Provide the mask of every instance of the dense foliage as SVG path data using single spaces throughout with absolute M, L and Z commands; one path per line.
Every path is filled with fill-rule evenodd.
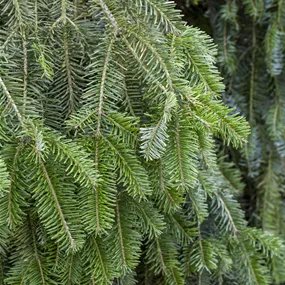
M 185 26 L 173 4 L 162 0 L 95 0 L 91 1 L 47 0 L 0 0 L 0 89 L 1 111 L 0 138 L 1 143 L 0 178 L 0 249 L 1 259 L 0 284 L 62 284 L 195 284 L 270 284 L 275 277 L 276 266 L 281 265 L 280 256 L 283 245 L 280 239 L 267 232 L 249 227 L 235 198 L 243 190 L 240 173 L 227 159 L 226 153 L 218 153 L 215 139 L 224 145 L 238 147 L 243 145 L 249 134 L 248 124 L 238 112 L 225 106 L 221 96 L 225 88 L 215 66 L 216 48 L 210 37 L 196 28 Z
M 285 152 L 285 70 L 284 66 L 285 36 L 284 30 L 285 26 L 285 1 L 279 1 L 203 1 L 197 2 L 177 0 L 178 5 L 188 17 L 186 18 L 197 26 L 201 26 L 214 36 L 219 52 L 218 61 L 222 74 L 225 79 L 226 89 L 224 99 L 228 104 L 236 106 L 247 118 L 252 128 L 248 144 L 239 152 L 227 148 L 226 152 L 230 154 L 231 159 L 240 170 L 243 176 L 243 180 L 246 184 L 243 201 L 250 224 L 279 235 L 284 238 L 285 221 L 284 200 L 284 186 L 285 178 L 284 174 Z M 284 269 L 276 267 L 274 271 L 277 283 L 284 279 Z M 192 18 L 193 11 L 199 11 L 200 17 Z

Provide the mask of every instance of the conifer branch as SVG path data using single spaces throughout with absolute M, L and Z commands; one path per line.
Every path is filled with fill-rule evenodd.
M 61 221 L 62 227 L 63 227 L 66 234 L 67 234 L 70 245 L 70 247 L 73 251 L 75 248 L 75 242 L 70 231 L 66 221 L 59 202 L 57 196 L 56 191 L 49 176 L 48 172 L 39 154 L 38 153 L 38 158 L 40 166 L 42 169 L 43 173 L 48 185 L 55 203 L 57 211 Z
M 23 117 L 20 112 L 12 97 L 7 88 L 1 77 L 0 78 L 0 84 L 3 90 L 3 91 L 7 98 L 9 102 L 13 108 L 17 116 L 19 121 L 22 126 L 24 125 L 24 121 Z
M 98 104 L 98 112 L 97 121 L 96 138 L 97 139 L 99 138 L 101 125 L 101 118 L 103 114 L 103 104 L 105 92 L 104 93 L 105 87 L 107 72 L 109 64 L 111 53 L 113 47 L 114 41 L 114 39 L 111 39 L 108 45 L 103 68 L 101 82 L 100 86 L 100 90 Z
M 121 254 L 122 258 L 122 266 L 125 268 L 127 268 L 127 265 L 125 253 L 125 249 L 123 237 L 122 230 L 119 207 L 119 205 L 117 202 L 116 211 L 118 227 L 118 230 L 120 245 Z
M 30 227 L 31 229 L 33 245 L 35 257 L 40 271 L 41 280 L 42 285 L 45 285 L 46 284 L 43 271 L 42 264 L 38 254 L 36 239 L 35 234 L 32 228 L 33 227 Z M 30 219 L 29 218 L 29 223 L 31 223 Z
M 68 84 L 69 102 L 70 113 L 74 113 L 75 109 L 74 103 L 74 99 L 73 82 L 71 72 L 71 68 L 70 64 L 69 53 L 70 53 L 68 44 L 67 33 L 66 29 L 64 29 L 64 41 L 65 59 L 65 64 L 67 75 Z
M 15 227 L 14 222 L 15 217 L 13 217 L 17 211 L 16 212 L 14 208 L 13 210 L 13 204 L 12 199 L 13 191 L 16 191 L 13 188 L 15 181 L 16 178 L 15 173 L 15 169 L 17 166 L 17 161 L 22 147 L 20 144 L 17 148 L 15 155 L 13 159 L 12 169 L 10 173 L 10 182 L 8 196 L 8 225 L 10 228 L 14 228 Z
M 0 128 L 0 229 L 1 281 L 8 285 L 69 284 L 153 284 L 186 285 L 194 283 L 229 284 L 234 280 L 240 284 L 269 284 L 270 276 L 281 282 L 285 281 L 279 271 L 283 243 L 273 235 L 249 227 L 235 195 L 240 195 L 247 183 L 247 193 L 257 193 L 259 203 L 246 208 L 255 208 L 260 217 L 250 220 L 250 225 L 256 221 L 267 230 L 282 234 L 283 221 L 280 185 L 285 182 L 280 160 L 284 155 L 284 85 L 283 62 L 284 0 L 279 0 L 276 7 L 265 7 L 261 0 L 243 0 L 244 10 L 236 0 L 214 6 L 217 11 L 217 22 L 211 21 L 218 49 L 211 38 L 199 29 L 185 25 L 174 3 L 161 0 L 100 0 L 86 1 L 70 0 L 0 1 L 1 18 L 0 25 L 0 74 L 1 119 Z M 248 125 L 242 116 L 244 112 L 255 125 L 246 150 L 240 152 L 232 149 L 243 145 L 249 133 Z M 244 16 L 255 24 L 251 41 L 238 23 Z M 216 66 L 216 59 L 221 68 L 221 72 L 232 77 L 223 81 Z M 270 25 L 263 45 L 260 36 L 264 28 Z M 266 121 L 266 134 L 259 125 Z M 222 149 L 226 156 L 220 157 L 216 152 Z M 255 177 L 263 177 L 257 188 Z M 273 227 L 275 214 L 278 226 Z M 268 152 L 273 155 L 269 165 Z M 242 78 L 253 80 L 251 85 Z M 256 54 L 265 55 L 265 61 Z M 254 67 L 248 64 L 254 58 Z M 265 119 L 263 111 L 269 112 Z M 236 109 L 226 107 L 238 105 Z
M 112 25 L 114 29 L 114 34 L 115 36 L 119 34 L 119 27 L 117 22 L 115 18 L 104 1 L 105 0 L 96 0 L 99 4 L 103 10 L 105 14 L 109 20 Z

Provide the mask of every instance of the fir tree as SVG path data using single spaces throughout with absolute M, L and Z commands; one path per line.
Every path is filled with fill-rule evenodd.
M 248 226 L 236 197 L 244 186 L 239 172 L 224 154 L 218 154 L 215 138 L 235 148 L 243 145 L 249 135 L 249 128 L 244 118 L 223 103 L 221 95 L 224 90 L 224 85 L 215 65 L 217 50 L 211 38 L 197 28 L 185 26 L 173 3 L 162 0 L 99 0 L 87 1 L 53 0 L 0 0 L 1 23 L 0 42 L 1 153 L 0 166 L 0 249 L 1 259 L 0 282 L 8 285 L 69 284 L 195 284 L 270 284 L 276 269 L 272 264 L 278 263 L 283 245 L 280 239 L 269 233 Z M 275 174 L 267 173 L 269 183 L 276 183 Z
M 265 231 L 277 234 L 284 239 L 285 220 L 284 201 L 284 184 L 285 130 L 284 126 L 285 118 L 284 108 L 285 90 L 285 70 L 284 66 L 285 36 L 284 30 L 285 26 L 285 1 L 248 1 L 203 1 L 196 3 L 189 1 L 176 1 L 186 14 L 195 9 L 201 11 L 201 16 L 206 11 L 207 17 L 196 19 L 194 25 L 206 27 L 211 32 L 218 46 L 218 63 L 223 76 L 225 85 L 224 101 L 229 105 L 234 106 L 246 117 L 251 126 L 251 132 L 247 144 L 239 151 L 233 150 L 231 146 L 223 149 L 229 154 L 233 162 L 240 170 L 246 185 L 244 193 L 244 206 L 247 211 L 247 217 L 251 225 L 261 228 Z M 275 284 L 285 283 L 285 272 L 280 260 L 273 260 L 271 266 L 274 274 Z

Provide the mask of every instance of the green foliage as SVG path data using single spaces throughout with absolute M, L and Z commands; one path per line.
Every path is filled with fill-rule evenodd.
M 217 155 L 216 139 L 236 148 L 246 143 L 250 128 L 244 118 L 232 108 L 228 108 L 220 99 L 225 88 L 216 66 L 217 49 L 211 38 L 197 28 L 184 25 L 180 13 L 171 2 L 162 0 L 96 0 L 92 1 L 46 0 L 0 0 L 0 103 L 0 284 L 36 285 L 41 284 L 164 284 L 193 284 L 191 280 L 202 282 L 227 282 L 231 276 L 257 284 L 267 284 L 272 271 L 276 279 L 276 270 L 280 265 L 282 242 L 276 237 L 248 227 L 236 198 L 243 188 L 240 172 L 229 163 L 226 155 Z M 276 173 L 261 181 L 259 186 L 265 191 L 276 184 Z M 277 131 L 271 134 L 277 144 L 281 138 L 282 126 L 274 123 Z M 237 13 L 235 5 L 229 14 L 224 11 L 222 18 L 233 23 L 231 17 Z M 276 49 L 268 66 L 275 65 L 280 51 Z M 268 47 L 277 36 L 269 35 Z M 267 121 L 269 127 L 275 119 L 274 112 L 272 118 Z M 271 103 L 274 109 L 281 101 Z M 278 68 L 272 67 L 273 72 L 279 72 Z
M 193 2 L 188 9 L 191 18 L 191 9 L 207 9 L 206 18 L 201 17 L 195 22 L 196 26 L 207 26 L 218 46 L 218 65 L 224 78 L 225 90 L 222 101 L 237 109 L 233 112 L 244 114 L 249 122 L 252 130 L 247 142 L 240 151 L 232 148 L 219 145 L 226 157 L 218 163 L 225 180 L 230 179 L 226 186 L 231 189 L 232 193 L 217 191 L 212 194 L 213 203 L 210 210 L 217 215 L 217 219 L 220 230 L 230 230 L 238 237 L 239 241 L 243 240 L 244 245 L 236 255 L 242 256 L 244 251 L 248 252 L 248 257 L 242 257 L 249 263 L 244 267 L 235 267 L 241 265 L 241 260 L 233 263 L 235 270 L 245 271 L 236 278 L 239 284 L 285 284 L 284 269 L 279 265 L 285 253 L 278 257 L 272 257 L 266 264 L 256 251 L 250 251 L 248 240 L 252 238 L 259 240 L 260 245 L 257 250 L 263 252 L 262 243 L 257 234 L 253 230 L 241 239 L 235 228 L 240 228 L 245 221 L 232 194 L 239 194 L 250 225 L 263 229 L 266 233 L 265 239 L 270 240 L 269 236 L 273 233 L 284 239 L 284 170 L 285 131 L 284 126 L 285 118 L 284 100 L 285 92 L 284 53 L 285 1 L 252 1 L 245 0 L 241 1 L 219 1 L 203 2 L 197 8 Z M 227 274 L 226 279 L 230 282 L 235 276 Z M 227 165 L 236 167 L 236 175 Z M 183 1 L 177 1 L 179 7 L 184 7 Z M 241 174 L 243 183 L 238 181 Z M 269 265 L 269 272 L 265 265 Z M 250 279 L 247 272 L 252 275 Z M 232 246 L 237 248 L 237 243 Z

